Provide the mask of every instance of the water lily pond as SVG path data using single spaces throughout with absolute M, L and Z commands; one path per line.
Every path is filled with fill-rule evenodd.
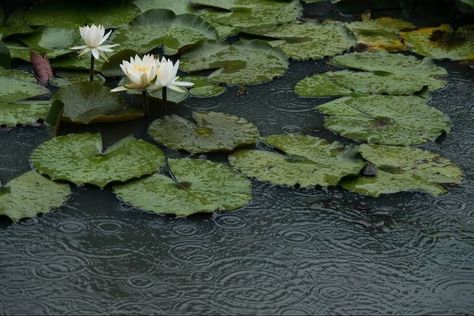
M 48 0 L 5 3 L 0 9 L 0 310 L 2 314 L 262 314 L 266 315 L 365 314 L 472 314 L 474 308 L 474 11 L 472 0 L 451 1 L 195 0 L 71 1 Z

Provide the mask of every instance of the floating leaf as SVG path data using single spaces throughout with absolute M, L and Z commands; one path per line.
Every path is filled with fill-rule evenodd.
M 21 175 L 7 183 L 0 192 L 0 215 L 4 215 L 9 217 L 15 222 L 21 219 L 34 217 L 41 213 L 46 213 L 60 207 L 68 197 L 70 193 L 70 185 L 57 183 L 52 181 L 47 178 L 42 176 L 34 171 L 30 171 Z
M 74 71 L 68 71 L 67 70 L 63 71 L 57 72 L 57 76 L 50 80 L 50 84 L 59 87 L 64 87 L 76 83 L 81 82 L 90 81 L 90 75 L 88 72 Z M 105 78 L 99 74 L 94 74 L 94 81 L 101 84 L 105 83 Z
M 35 75 L 41 85 L 46 86 L 48 85 L 50 79 L 54 77 L 53 71 L 47 56 L 42 56 L 34 51 L 30 51 L 30 56 L 32 68 Z
M 60 69 L 67 70 L 71 70 L 86 71 L 90 69 L 90 55 L 85 55 L 80 57 L 75 53 L 65 55 L 51 60 L 52 67 L 56 70 Z M 100 59 L 101 60 L 95 60 L 95 70 L 100 69 L 104 63 L 104 61 Z
M 193 117 L 196 123 L 191 122 L 176 115 L 166 116 L 158 119 L 151 123 L 148 132 L 157 142 L 161 143 L 170 148 L 178 150 L 185 150 L 192 153 L 200 153 L 220 151 L 231 151 L 239 146 L 255 144 L 258 137 L 258 131 L 255 125 L 242 118 L 223 113 L 213 112 L 194 112 Z
M 416 96 L 383 96 L 374 95 L 361 97 L 344 97 L 319 106 L 317 110 L 327 115 L 325 119 L 325 127 L 332 131 L 350 139 L 373 143 L 391 145 L 413 145 L 437 139 L 442 133 L 448 133 L 451 129 L 451 122 L 447 115 L 433 107 L 427 105 L 427 100 Z
M 321 24 L 313 22 L 295 22 L 278 26 L 274 26 L 266 28 L 246 29 L 246 33 L 272 38 L 278 40 L 269 42 L 273 46 L 281 48 L 286 53 L 288 57 L 298 60 L 320 59 L 329 56 L 334 56 L 348 50 L 356 44 L 356 40 L 346 27 L 338 23 L 329 23 Z
M 49 58 L 55 58 L 59 56 L 71 53 L 70 47 L 76 46 L 82 44 L 82 41 L 78 29 L 74 28 L 69 28 L 49 27 L 47 28 L 43 28 L 33 33 L 21 36 L 18 39 L 29 47 L 42 54 L 47 54 Z
M 141 12 L 143 12 L 154 9 L 165 9 L 173 11 L 177 15 L 192 13 L 189 3 L 191 2 L 188 0 L 178 0 L 180 1 L 172 0 L 134 0 L 133 3 L 136 7 L 138 7 Z
M 2 36 L 1 32 L 0 34 L 0 67 L 4 67 L 6 68 L 10 67 L 11 63 L 11 55 L 9 49 L 5 43 L 1 40 Z
M 444 184 L 460 184 L 462 180 L 462 171 L 447 159 L 431 152 L 415 148 L 405 147 L 397 147 L 378 145 L 364 145 L 360 145 L 360 151 L 363 157 L 371 163 L 377 166 L 378 171 L 376 176 L 366 177 L 362 176 L 358 178 L 344 180 L 342 184 L 344 188 L 361 194 L 375 196 L 405 191 L 423 191 L 435 195 L 440 195 L 447 192 Z
M 100 71 L 103 75 L 107 77 L 122 76 L 124 75 L 123 71 L 120 66 L 124 60 L 130 60 L 130 57 L 135 57 L 138 53 L 137 51 L 129 49 L 124 49 L 126 50 L 121 50 L 113 54 L 108 56 L 108 60 L 101 65 Z
M 181 78 L 183 82 L 184 81 L 191 82 L 195 85 L 189 89 L 189 93 L 195 97 L 201 97 L 205 98 L 212 97 L 220 95 L 226 91 L 225 87 L 218 85 L 214 83 L 206 77 L 198 76 L 189 76 Z
M 307 135 L 295 134 L 273 135 L 264 138 L 265 142 L 278 149 L 285 154 L 275 152 L 258 150 L 239 150 L 230 155 L 229 160 L 231 166 L 250 177 L 254 177 L 261 181 L 267 181 L 273 184 L 292 186 L 298 185 L 307 188 L 317 186 L 336 186 L 342 177 L 358 174 L 364 166 L 363 161 L 356 157 L 356 153 L 350 149 L 346 149 L 337 142 L 331 143 L 325 140 Z
M 207 77 L 213 81 L 225 83 L 232 85 L 243 85 L 263 83 L 269 81 L 275 77 L 283 75 L 288 67 L 288 61 L 286 56 L 280 49 L 274 48 L 265 42 L 256 40 L 246 41 L 241 40 L 231 45 L 225 43 L 212 41 L 206 41 L 196 47 L 191 51 L 183 55 L 181 60 L 182 70 L 190 72 L 212 69 L 217 69 Z
M 175 179 L 159 174 L 156 174 L 136 181 L 114 186 L 115 193 L 124 201 L 137 208 L 161 214 L 174 214 L 178 216 L 187 216 L 200 212 L 229 211 L 245 206 L 251 199 L 252 191 L 250 181 L 224 165 L 204 160 L 186 158 L 184 159 L 169 159 L 168 162 Z
M 66 180 L 79 185 L 87 183 L 103 187 L 112 182 L 122 182 L 158 171 L 164 163 L 164 154 L 159 148 L 145 141 L 136 139 L 131 136 L 123 139 L 102 152 L 102 142 L 101 135 L 97 133 L 85 133 L 81 134 L 72 134 L 56 137 L 42 144 L 32 153 L 31 160 L 34 167 L 39 172 L 47 175 L 54 180 Z
M 0 125 L 9 127 L 13 127 L 17 125 L 29 125 L 34 123 L 41 119 L 45 119 L 49 111 L 51 105 L 51 101 L 25 101 L 21 103 L 0 103 Z
M 50 92 L 48 89 L 42 86 L 38 85 L 35 78 L 30 74 L 26 72 L 18 70 L 10 69 L 0 69 L 0 99 L 3 102 L 13 102 L 30 97 L 34 97 L 46 94 Z
M 94 122 L 124 121 L 138 118 L 143 116 L 143 112 L 139 109 L 130 107 L 122 100 L 118 94 L 110 92 L 110 89 L 96 82 L 85 81 L 74 83 L 61 89 L 53 96 L 53 100 L 60 100 L 64 105 L 64 117 L 74 123 L 88 124 Z
M 460 27 L 455 31 L 452 30 L 451 26 L 445 24 L 435 27 L 421 28 L 417 30 L 401 33 L 407 46 L 414 52 L 421 55 L 431 57 L 437 59 L 464 60 L 474 60 L 474 26 L 471 25 Z
M 163 45 L 165 55 L 173 55 L 177 53 L 179 49 L 196 44 L 198 42 L 207 39 L 217 39 L 217 35 L 213 27 L 197 16 L 187 14 L 176 16 L 172 11 L 168 10 L 155 9 L 147 11 L 138 16 L 126 26 L 114 32 L 112 36 L 112 42 L 120 44 L 121 49 L 129 49 L 137 51 L 141 53 L 145 53 L 161 45 Z
M 22 9 L 16 11 L 9 15 L 4 25 L 0 25 L 0 34 L 3 34 L 3 37 L 8 37 L 12 35 L 19 34 L 24 34 L 34 32 L 34 29 L 27 25 L 24 19 L 24 10 L 20 10 Z

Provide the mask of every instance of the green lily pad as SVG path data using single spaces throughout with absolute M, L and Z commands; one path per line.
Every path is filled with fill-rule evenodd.
M 0 32 L 0 67 L 3 67 L 7 68 L 11 66 L 11 55 L 9 49 L 5 43 L 1 40 L 1 38 L 2 36 Z
M 142 179 L 124 184 L 114 185 L 113 189 L 119 198 L 137 208 L 152 212 L 163 214 L 174 214 L 181 217 L 203 212 L 209 213 L 216 211 L 230 211 L 244 206 L 251 200 L 252 194 L 251 184 L 249 180 L 235 172 L 225 165 L 204 160 L 186 158 L 184 159 L 169 159 L 168 163 L 175 179 L 157 173 Z
M 306 188 L 314 187 L 319 185 L 324 187 L 337 185 L 342 177 L 358 174 L 364 165 L 363 161 L 356 156 L 356 152 L 343 146 L 337 142 L 331 143 L 325 140 L 307 135 L 297 134 L 288 134 L 286 135 L 273 135 L 265 137 L 264 141 L 284 153 L 259 150 L 239 150 L 230 155 L 229 160 L 231 166 L 250 177 L 254 177 L 261 181 L 266 181 L 276 185 L 299 186 Z
M 48 113 L 51 106 L 51 101 L 26 101 L 21 103 L 0 103 L 0 125 L 8 127 L 13 127 L 17 125 L 29 125 L 34 123 L 41 119 L 45 119 Z
M 143 116 L 143 110 L 130 107 L 122 100 L 118 94 L 110 92 L 110 88 L 104 86 L 97 82 L 84 81 L 71 84 L 58 90 L 53 97 L 53 100 L 60 100 L 64 105 L 64 118 L 74 123 L 88 124 L 95 122 L 101 122 L 124 121 L 138 118 Z
M 391 145 L 411 145 L 420 144 L 436 139 L 443 133 L 448 133 L 451 129 L 451 123 L 448 116 L 435 108 L 428 105 L 426 99 L 414 96 L 385 96 L 374 95 L 359 97 L 345 97 L 329 102 L 317 107 L 317 110 L 325 114 L 325 127 L 332 131 L 350 139 L 372 143 Z
M 294 22 L 292 23 L 264 28 L 260 27 L 255 29 L 246 29 L 245 32 L 249 34 L 263 36 L 275 39 L 275 41 L 269 41 L 271 45 L 282 49 L 288 57 L 298 60 L 320 59 L 329 56 L 334 56 L 342 53 L 348 50 L 356 44 L 355 38 L 345 26 L 339 23 L 329 23 L 321 24 L 313 22 Z
M 447 192 L 445 184 L 460 184 L 463 176 L 460 169 L 447 159 L 431 152 L 415 148 L 405 147 L 398 147 L 378 145 L 364 145 L 360 145 L 360 151 L 363 157 L 377 167 L 377 172 L 376 176 L 368 177 L 362 176 L 358 178 L 344 180 L 342 184 L 344 188 L 365 195 L 376 196 L 406 191 L 421 191 L 429 193 L 436 196 Z
M 41 213 L 47 213 L 61 206 L 69 196 L 70 192 L 70 188 L 68 184 L 62 184 L 54 182 L 34 171 L 29 171 L 13 179 L 4 186 L 0 192 L 0 215 L 4 215 L 9 217 L 15 222 L 21 219 L 34 217 Z
M 165 55 L 174 55 L 182 48 L 193 45 L 200 41 L 207 39 L 217 39 L 217 34 L 213 27 L 199 17 L 193 15 L 187 14 L 176 16 L 171 10 L 154 9 L 145 12 L 138 16 L 126 26 L 115 31 L 112 36 L 112 42 L 120 44 L 120 49 L 129 49 L 137 51 L 141 53 L 145 53 L 161 45 L 163 45 Z
M 88 71 L 90 68 L 90 55 L 87 54 L 83 56 L 79 57 L 77 53 L 72 53 L 67 55 L 61 56 L 50 61 L 53 69 L 58 70 L 60 69 L 63 70 Z M 97 71 L 101 69 L 105 62 L 101 59 L 99 60 L 95 60 L 95 70 Z
M 165 9 L 173 11 L 177 15 L 193 13 L 190 7 L 190 0 L 178 0 L 180 1 L 172 0 L 134 0 L 133 3 L 136 7 L 138 7 L 141 12 L 143 12 L 154 9 Z
M 474 61 L 474 25 L 459 27 L 455 32 L 448 24 L 444 24 L 438 27 L 421 28 L 417 30 L 401 33 L 406 43 L 410 50 L 418 54 L 436 59 L 465 60 Z
M 232 26 L 218 23 L 212 20 L 212 10 L 205 9 L 201 9 L 197 11 L 192 11 L 194 12 L 192 13 L 197 15 L 212 26 L 215 30 L 217 34 L 218 39 L 220 40 L 224 40 L 229 37 L 233 35 L 236 35 L 239 31 L 238 29 Z
M 283 75 L 288 67 L 288 60 L 286 56 L 280 49 L 274 48 L 262 41 L 257 40 L 245 41 L 241 40 L 231 45 L 222 42 L 210 41 L 206 41 L 197 46 L 192 50 L 182 56 L 181 62 L 181 66 L 184 71 L 190 72 L 213 69 L 217 69 L 208 76 L 209 79 L 218 82 L 226 83 L 230 85 L 240 85 L 257 84 L 269 81 L 276 77 Z
M 163 152 L 155 146 L 142 140 L 137 140 L 131 136 L 121 140 L 103 152 L 102 140 L 100 133 L 84 133 L 82 134 L 72 134 L 56 137 L 42 144 L 33 151 L 31 158 L 32 164 L 37 171 L 48 176 L 54 180 L 67 180 L 77 185 L 92 184 L 103 187 L 112 182 L 122 182 L 158 171 L 165 161 Z
M 0 69 L 0 99 L 3 102 L 14 102 L 23 99 L 48 94 L 50 91 L 46 88 L 40 85 L 38 85 L 36 80 L 33 75 L 26 72 L 20 70 L 8 69 Z
M 11 58 L 13 60 L 17 59 L 22 60 L 28 62 L 30 62 L 30 48 L 18 42 L 8 40 L 10 41 L 5 41 L 5 43 L 10 52 Z
M 68 86 L 72 84 L 80 82 L 89 81 L 89 72 L 71 71 L 61 71 L 56 73 L 56 76 L 49 81 L 50 84 L 59 87 L 63 87 Z M 94 78 L 94 82 L 96 82 L 101 84 L 105 83 L 105 78 L 99 74 L 95 74 Z
M 39 30 L 34 33 L 29 34 L 18 37 L 19 40 L 30 48 L 42 54 L 47 54 L 50 59 L 52 59 L 65 54 L 71 53 L 70 48 L 82 44 L 80 34 L 77 28 L 46 27 Z
M 222 86 L 216 84 L 206 77 L 200 76 L 188 76 L 180 79 L 183 81 L 191 82 L 194 84 L 192 88 L 189 89 L 189 92 L 192 96 L 205 98 L 212 97 L 220 95 L 226 91 L 226 88 Z
M 447 82 L 440 79 L 428 77 L 421 73 L 405 74 L 378 72 L 357 72 L 345 70 L 346 71 L 328 72 L 308 77 L 298 82 L 295 87 L 295 91 L 299 96 L 306 97 L 316 97 L 339 96 L 358 94 L 376 94 L 399 95 L 411 95 L 422 91 L 426 86 L 434 90 L 445 86 Z
M 196 124 L 176 115 L 166 116 L 158 119 L 151 123 L 148 132 L 157 142 L 161 143 L 170 148 L 177 150 L 185 150 L 193 154 L 220 151 L 231 151 L 240 146 L 255 144 L 259 134 L 255 125 L 242 118 L 223 113 L 213 112 L 193 112 L 193 118 L 196 122 Z
M 4 24 L 0 25 L 0 34 L 3 34 L 4 38 L 12 35 L 19 34 L 24 34 L 34 32 L 34 29 L 27 25 L 24 19 L 24 11 L 20 9 L 10 14 Z
M 120 0 L 112 0 L 90 1 L 92 0 L 77 1 L 47 0 L 49 1 L 36 2 L 30 10 L 26 11 L 25 17 L 27 24 L 35 26 L 64 27 L 78 27 L 87 24 L 101 24 L 107 28 L 114 27 L 119 27 L 125 25 L 137 15 L 140 11 L 130 1 Z

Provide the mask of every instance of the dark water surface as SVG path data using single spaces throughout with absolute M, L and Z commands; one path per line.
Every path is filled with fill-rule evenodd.
M 377 198 L 367 198 L 340 189 L 310 190 L 280 188 L 254 181 L 254 198 L 248 206 L 234 212 L 195 216 L 185 219 L 159 216 L 130 208 L 117 200 L 109 187 L 103 190 L 88 186 L 75 189 L 65 205 L 53 213 L 15 224 L 4 218 L 0 218 L 0 311 L 4 314 L 97 314 L 101 313 L 184 314 L 280 314 L 287 315 L 356 313 L 361 314 L 473 314 L 474 308 L 474 70 L 456 63 L 442 63 L 450 72 L 448 88 L 434 93 L 432 105 L 448 114 L 454 122 L 453 131 L 441 142 L 428 144 L 423 147 L 441 154 L 459 165 L 465 171 L 465 181 L 446 195 L 437 198 L 421 193 L 405 193 Z M 312 109 L 327 100 L 298 98 L 292 89 L 297 81 L 315 72 L 323 72 L 329 69 L 325 61 L 315 62 L 293 62 L 285 76 L 270 83 L 251 87 L 242 95 L 237 88 L 231 88 L 222 96 L 210 99 L 189 99 L 173 110 L 189 117 L 191 109 L 220 111 L 244 117 L 258 126 L 262 134 L 297 132 L 348 142 L 322 128 L 322 116 Z M 50 137 L 45 127 L 21 127 L 0 132 L 0 178 L 6 182 L 30 169 L 29 156 L 33 149 Z M 107 144 L 131 133 L 146 138 L 141 121 L 100 126 Z M 211 155 L 211 159 L 222 161 L 223 157 Z

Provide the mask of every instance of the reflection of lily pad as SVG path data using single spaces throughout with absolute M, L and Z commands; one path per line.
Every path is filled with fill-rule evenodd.
M 231 45 L 222 42 L 208 41 L 197 46 L 191 51 L 182 55 L 182 70 L 190 72 L 213 69 L 217 69 L 207 77 L 213 81 L 236 85 L 256 84 L 269 81 L 275 77 L 283 75 L 288 67 L 288 59 L 280 49 L 274 48 L 265 42 L 256 40 L 246 41 L 241 40 Z
M 204 160 L 185 158 L 187 159 L 169 159 L 169 166 L 175 178 L 174 180 L 161 174 L 157 174 L 132 182 L 114 186 L 114 191 L 121 199 L 137 208 L 161 214 L 174 214 L 178 216 L 188 216 L 192 214 L 201 212 L 230 211 L 245 206 L 251 199 L 251 184 L 249 180 L 224 165 Z
M 157 142 L 161 143 L 170 148 L 178 150 L 185 150 L 192 153 L 200 153 L 220 151 L 231 151 L 239 146 L 255 144 L 258 137 L 258 131 L 255 125 L 242 118 L 223 113 L 211 112 L 194 112 L 193 117 L 196 123 L 191 122 L 176 115 L 166 116 L 158 119 L 151 124 L 148 132 Z
M 120 49 L 130 49 L 135 50 L 141 53 L 145 53 L 163 44 L 165 55 L 175 55 L 181 48 L 193 45 L 202 40 L 209 39 L 217 39 L 217 35 L 214 29 L 207 22 L 196 16 L 188 14 L 177 16 L 170 10 L 165 10 L 158 9 L 147 11 L 138 16 L 126 26 L 115 31 L 112 36 L 112 42 L 120 44 Z
M 294 22 L 292 23 L 267 28 L 245 29 L 246 33 L 272 38 L 277 41 L 269 41 L 271 45 L 282 49 L 286 53 L 288 57 L 298 60 L 318 59 L 339 54 L 349 49 L 356 44 L 354 36 L 350 33 L 346 27 L 341 24 L 333 23 L 320 24 L 312 22 Z
M 383 96 L 373 95 L 362 97 L 344 97 L 319 106 L 317 110 L 325 114 L 325 127 L 334 132 L 351 139 L 373 143 L 391 145 L 409 145 L 420 144 L 437 138 L 443 133 L 448 133 L 452 127 L 448 116 L 435 108 L 427 105 L 427 100 L 416 96 Z
M 362 160 L 356 157 L 356 153 L 352 150 L 346 149 L 339 142 L 331 143 L 325 140 L 307 135 L 295 134 L 287 135 L 272 135 L 264 138 L 265 142 L 285 153 L 286 155 L 275 152 L 256 150 L 239 150 L 230 155 L 229 160 L 231 166 L 250 177 L 254 177 L 261 181 L 267 181 L 275 184 L 292 186 L 297 185 L 307 188 L 317 186 L 336 186 L 342 177 L 349 175 L 357 175 L 364 165 Z
M 81 38 L 77 28 L 62 28 L 52 27 L 50 28 L 43 28 L 34 33 L 29 34 L 19 37 L 19 40 L 34 50 L 42 54 L 47 54 L 49 58 L 54 58 L 71 52 L 70 47 L 76 46 L 81 44 Z
M 130 107 L 122 100 L 118 94 L 110 92 L 110 89 L 96 82 L 85 81 L 83 82 L 78 82 L 62 88 L 54 95 L 53 99 L 61 101 L 64 105 L 64 117 L 73 122 L 87 124 L 94 122 L 100 122 L 123 121 L 134 119 L 143 116 L 143 112 L 139 109 Z
M 365 159 L 378 167 L 377 175 L 372 177 L 363 177 L 345 180 L 342 184 L 344 188 L 366 195 L 376 196 L 405 191 L 423 191 L 435 195 L 440 195 L 447 192 L 444 184 L 459 184 L 462 180 L 462 171 L 447 159 L 431 152 L 415 148 L 405 147 L 397 147 L 378 145 L 360 145 L 360 152 Z
M 36 122 L 40 119 L 45 119 L 48 113 L 51 106 L 51 101 L 26 101 L 21 103 L 0 103 L 0 125 L 4 125 L 8 127 L 13 127 L 20 124 L 23 125 L 27 125 L 32 124 Z
M 70 189 L 69 185 L 56 183 L 42 176 L 34 171 L 29 171 L 12 180 L 5 185 L 0 192 L 0 215 L 6 215 L 14 221 L 17 221 L 21 219 L 34 217 L 41 213 L 46 213 L 61 206 L 67 198 L 70 193 Z
M 66 180 L 79 185 L 87 183 L 103 187 L 111 182 L 122 182 L 156 172 L 164 163 L 164 154 L 159 148 L 147 142 L 130 137 L 123 139 L 102 152 L 102 140 L 100 134 L 86 133 L 82 134 L 72 134 L 56 137 L 42 144 L 36 148 L 31 157 L 32 164 L 40 173 L 45 174 L 55 180 Z
M 212 97 L 220 95 L 225 92 L 226 88 L 214 83 L 206 77 L 198 76 L 188 76 L 181 79 L 183 81 L 191 82 L 194 84 L 192 88 L 189 89 L 189 93 L 195 97 L 204 97 L 202 98 Z
M 450 26 L 445 24 L 438 27 L 423 28 L 408 32 L 403 32 L 402 35 L 407 45 L 412 51 L 421 55 L 431 57 L 437 59 L 464 60 L 474 60 L 474 26 L 466 26 L 460 27 L 454 32 Z
M 38 96 L 46 94 L 50 92 L 47 88 L 37 84 L 37 80 L 33 76 L 33 75 L 23 71 L 11 69 L 0 69 L 0 100 L 3 102 L 12 102 L 27 98 Z

